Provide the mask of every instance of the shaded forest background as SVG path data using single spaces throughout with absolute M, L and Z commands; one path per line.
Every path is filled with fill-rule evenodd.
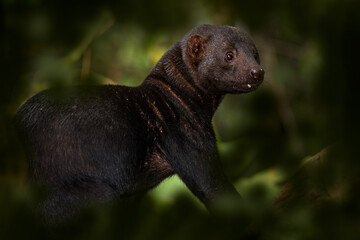
M 360 122 L 359 91 L 360 87 L 359 68 L 360 29 L 359 0 L 306 0 L 300 1 L 270 0 L 238 1 L 233 0 L 131 1 L 79 1 L 3 0 L 0 4 L 0 180 L 0 239 L 260 239 L 360 239 L 359 173 L 360 167 L 359 150 Z M 224 211 L 229 211 L 229 221 L 224 222 L 213 219 L 176 176 L 166 180 L 157 188 L 142 196 L 84 210 L 72 222 L 56 227 L 44 227 L 32 212 L 41 197 L 38 190 L 28 185 L 26 160 L 12 123 L 12 118 L 17 109 L 27 98 L 40 91 L 53 86 L 87 84 L 119 84 L 135 86 L 141 83 L 164 52 L 193 27 L 204 23 L 239 26 L 251 34 L 259 50 L 261 60 L 266 73 L 261 89 L 249 94 L 227 96 L 217 112 L 214 121 L 218 137 L 220 154 L 226 173 L 245 199 L 242 209 L 224 203 Z M 294 186 L 301 186 L 302 191 L 284 208 L 273 207 L 272 202 L 286 182 L 302 168 L 322 150 L 324 162 L 314 170 L 296 177 Z

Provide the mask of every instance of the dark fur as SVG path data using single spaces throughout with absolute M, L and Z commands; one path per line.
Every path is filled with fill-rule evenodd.
M 217 107 L 226 93 L 244 93 L 256 89 L 262 81 L 264 73 L 259 64 L 258 53 L 251 39 L 243 32 L 236 28 L 225 26 L 202 25 L 189 32 L 183 39 L 176 43 L 164 55 L 142 84 L 134 88 L 110 85 L 102 86 L 83 86 L 68 88 L 46 90 L 34 96 L 21 106 L 16 115 L 16 120 L 23 135 L 30 164 L 30 170 L 33 180 L 47 189 L 50 198 L 43 204 L 43 213 L 48 220 L 60 219 L 67 216 L 84 203 L 94 200 L 105 200 L 133 195 L 151 189 L 173 174 L 177 174 L 196 196 L 209 208 L 215 198 L 224 194 L 239 196 L 231 183 L 226 179 L 219 161 L 214 133 L 211 121 Z M 225 57 L 228 52 L 232 52 L 233 58 L 229 63 Z

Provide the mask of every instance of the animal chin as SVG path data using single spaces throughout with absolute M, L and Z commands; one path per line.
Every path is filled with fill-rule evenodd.
M 257 80 L 252 80 L 245 82 L 247 83 L 242 84 L 242 88 L 247 89 L 250 91 L 257 89 L 261 84 L 263 81 L 263 79 L 255 79 Z
M 244 84 L 247 85 L 244 87 L 250 90 L 253 90 L 257 88 L 260 84 L 261 83 L 246 83 L 248 84 Z
M 244 83 L 240 85 L 237 92 L 240 92 L 245 93 L 253 91 L 258 88 L 261 83 L 262 82 L 257 83 L 251 82 L 247 82 L 249 83 Z
M 231 93 L 245 93 L 250 92 L 255 90 L 260 86 L 263 81 L 263 78 L 259 79 L 248 78 L 246 79 L 240 79 L 236 82 L 233 82 L 232 89 Z

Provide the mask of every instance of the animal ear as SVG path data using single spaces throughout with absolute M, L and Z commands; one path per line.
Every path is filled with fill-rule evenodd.
M 200 61 L 205 50 L 207 41 L 208 39 L 207 37 L 195 34 L 196 35 L 191 35 L 188 40 L 187 50 L 188 52 L 189 57 L 190 57 L 195 65 L 197 65 Z

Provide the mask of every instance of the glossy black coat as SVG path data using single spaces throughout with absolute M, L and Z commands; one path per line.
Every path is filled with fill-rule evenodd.
M 47 189 L 48 199 L 43 205 L 42 212 L 49 221 L 60 219 L 69 215 L 80 206 L 90 201 L 99 201 L 128 196 L 151 189 L 173 174 L 177 174 L 195 195 L 210 209 L 213 201 L 219 196 L 226 194 L 238 196 L 236 190 L 226 178 L 219 161 L 215 136 L 211 122 L 215 111 L 226 93 L 244 93 L 256 89 L 263 80 L 263 71 L 259 64 L 258 53 L 251 39 L 236 27 L 203 25 L 192 30 L 169 50 L 164 55 L 141 85 L 134 88 L 114 85 L 92 86 L 81 86 L 46 90 L 34 96 L 21 106 L 15 118 L 24 141 L 30 165 L 30 174 L 33 181 Z

